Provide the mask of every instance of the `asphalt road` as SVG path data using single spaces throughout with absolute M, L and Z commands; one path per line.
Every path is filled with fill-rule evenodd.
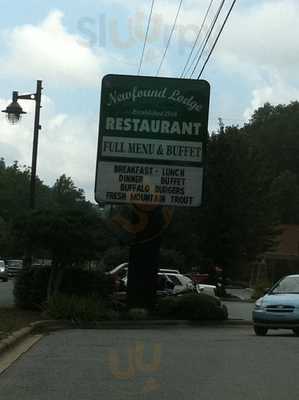
M 246 288 L 234 289 L 226 288 L 226 292 L 233 295 L 237 297 L 241 300 L 250 300 L 253 294 L 254 290 L 250 288 Z
M 229 319 L 238 319 L 250 321 L 252 320 L 252 311 L 254 307 L 254 303 L 240 302 L 224 302 L 226 301 L 222 302 L 227 306 L 229 315 Z
M 0 281 L 0 307 L 10 307 L 14 306 L 13 289 L 13 280 L 9 280 L 8 282 L 4 282 Z
M 297 400 L 299 391 L 298 346 L 298 338 L 288 333 L 283 335 L 276 334 L 263 337 L 255 337 L 250 327 L 202 327 L 200 328 L 174 328 L 151 330 L 74 330 L 56 332 L 45 337 L 0 376 L 0 398 L 7 400 L 99 400 L 145 399 L 232 400 L 280 400 L 286 398 L 290 400 Z

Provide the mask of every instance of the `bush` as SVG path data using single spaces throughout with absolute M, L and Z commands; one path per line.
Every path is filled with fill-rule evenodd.
M 46 267 L 37 269 L 35 268 L 28 268 L 21 270 L 15 278 L 14 285 L 14 290 L 13 290 L 15 305 L 19 308 L 32 310 L 41 309 L 47 298 L 47 290 L 48 282 L 50 275 L 50 268 Z
M 181 271 L 184 269 L 185 259 L 184 255 L 180 252 L 172 249 L 169 249 L 161 248 L 160 253 L 160 267 L 163 268 L 179 269 Z
M 114 283 L 112 277 L 102 272 L 96 271 L 89 271 L 76 268 L 66 269 L 64 272 L 63 279 L 61 285 L 60 291 L 62 294 L 82 296 L 85 297 L 91 296 L 98 297 L 102 299 L 108 298 L 113 292 L 114 287 Z
M 133 320 L 144 320 L 148 319 L 149 315 L 147 310 L 143 308 L 133 308 L 129 310 L 127 315 L 128 319 Z
M 55 319 L 59 319 L 70 320 L 74 322 L 92 322 L 104 320 L 115 320 L 119 318 L 119 314 L 114 310 L 108 308 L 103 301 L 98 298 L 92 297 L 82 297 L 74 295 L 70 296 L 60 294 L 51 298 L 46 307 L 45 311 L 48 316 Z
M 205 294 L 183 294 L 185 295 L 166 297 L 158 301 L 157 311 L 158 315 L 163 318 L 176 319 L 201 320 L 223 320 L 227 318 L 227 312 L 221 305 L 220 301 L 216 298 Z
M 257 300 L 259 298 L 264 296 L 267 289 L 268 289 L 273 285 L 268 281 L 262 281 L 255 285 L 253 295 L 252 293 L 252 298 L 253 300 Z
M 77 268 L 68 268 L 70 269 L 65 269 L 60 288 L 60 293 L 71 296 L 76 295 L 82 297 L 87 297 L 92 296 L 101 299 L 108 299 L 113 292 L 113 281 L 111 277 L 100 272 L 94 271 L 88 271 Z M 42 268 L 28 268 L 22 270 L 15 279 L 14 296 L 16 306 L 23 309 L 41 309 L 47 300 L 47 289 L 51 271 L 51 267 L 46 267 Z
M 102 260 L 103 265 L 104 263 L 105 271 L 109 271 L 121 264 L 128 261 L 129 257 L 129 248 L 127 247 L 122 247 L 114 246 L 116 247 L 111 247 L 105 251 Z

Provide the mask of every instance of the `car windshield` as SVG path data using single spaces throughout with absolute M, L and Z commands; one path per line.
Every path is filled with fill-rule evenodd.
M 172 275 L 167 275 L 170 280 L 176 285 L 182 285 L 182 284 L 178 278 L 176 276 Z
M 289 276 L 287 277 L 282 279 L 270 292 L 271 294 L 290 293 L 299 293 L 299 276 Z

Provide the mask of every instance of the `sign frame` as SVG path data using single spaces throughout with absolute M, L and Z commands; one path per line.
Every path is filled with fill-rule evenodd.
M 95 200 L 100 204 L 130 204 L 160 206 L 174 206 L 197 207 L 201 206 L 204 200 L 206 173 L 206 157 L 208 134 L 208 124 L 210 93 L 210 84 L 204 80 L 198 80 L 127 75 L 119 75 L 109 74 L 103 77 L 102 84 L 95 186 Z M 106 192 L 106 197 L 101 195 L 105 187 L 111 187 L 116 184 L 111 177 L 111 169 L 114 164 L 118 164 L 112 171 L 134 171 L 133 165 L 137 167 L 135 177 L 143 176 L 142 183 L 147 175 L 140 172 L 142 168 L 153 168 L 150 179 L 150 194 L 153 194 L 152 185 L 157 191 L 157 183 L 160 177 L 160 185 L 164 173 L 177 173 L 182 175 L 183 180 L 173 178 L 172 182 L 179 184 L 172 187 L 184 195 L 168 193 L 167 199 L 187 197 L 190 201 L 175 202 L 167 200 L 162 202 L 163 196 L 160 192 L 157 199 L 144 196 L 136 196 L 131 194 L 129 201 L 127 195 L 130 191 L 122 190 Z M 187 185 L 187 193 L 196 193 L 196 196 L 186 196 L 184 191 Z M 136 187 L 127 185 L 122 187 L 137 190 Z M 107 193 L 118 193 L 117 196 L 107 195 Z M 185 170 L 189 174 L 186 179 Z M 156 170 L 157 178 L 153 177 Z M 143 185 L 141 191 L 147 188 Z M 159 149 L 163 152 L 159 156 Z M 196 197 L 196 201 L 191 200 Z

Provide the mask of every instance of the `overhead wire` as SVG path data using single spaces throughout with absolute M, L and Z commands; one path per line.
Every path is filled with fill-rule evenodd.
M 224 21 L 216 38 L 211 49 L 203 66 L 199 74 L 197 79 L 200 79 L 201 76 L 212 54 L 221 35 L 229 17 L 235 5 L 236 1 L 237 0 L 233 0 L 233 3 L 232 3 L 230 8 Z
M 148 38 L 149 30 L 152 17 L 153 10 L 154 6 L 155 0 L 152 0 L 150 11 L 148 19 L 147 28 L 146 30 L 144 42 L 141 56 L 138 69 L 137 75 L 139 75 L 141 71 L 142 65 L 143 62 L 146 45 Z
M 190 60 L 192 56 L 197 44 L 200 37 L 203 29 L 205 25 L 206 21 L 207 18 L 214 0 L 210 0 L 210 1 L 209 5 L 202 22 L 199 30 L 197 34 L 196 38 L 194 42 L 191 50 L 188 57 L 182 72 L 180 76 L 180 78 L 183 78 L 186 70 L 188 66 Z
M 165 49 L 163 55 L 162 55 L 160 63 L 156 72 L 156 76 L 158 76 L 162 67 L 164 61 L 169 47 L 170 45 L 171 40 L 176 27 L 177 22 L 180 12 L 182 6 L 183 0 L 180 0 L 178 7 L 173 24 Z
M 220 5 L 219 6 L 215 16 L 210 26 L 209 30 L 208 30 L 204 39 L 195 56 L 190 66 L 190 68 L 188 68 L 187 75 L 195 61 L 195 64 L 191 73 L 189 77 L 191 78 L 193 76 L 196 69 L 200 61 L 208 43 L 211 35 L 215 27 L 217 21 L 219 17 L 225 2 L 225 0 L 222 0 Z

